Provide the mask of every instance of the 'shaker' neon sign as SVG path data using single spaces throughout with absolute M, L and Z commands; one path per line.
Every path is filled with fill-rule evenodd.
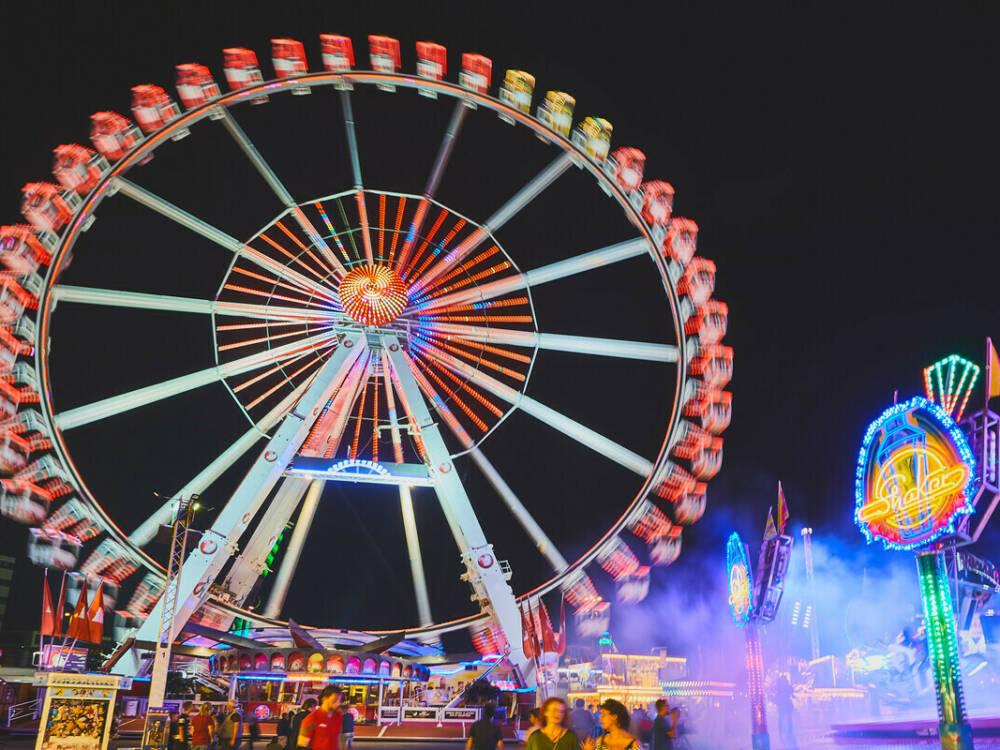
M 945 534 L 954 532 L 956 517 L 972 512 L 971 496 L 975 471 L 973 456 L 965 436 L 943 408 L 920 397 L 890 407 L 868 428 L 859 456 L 855 483 L 856 521 L 869 542 L 880 539 L 887 548 L 912 549 L 930 543 Z

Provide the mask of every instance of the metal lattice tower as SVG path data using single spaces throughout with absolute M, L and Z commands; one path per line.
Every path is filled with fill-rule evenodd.
M 185 554 L 188 533 L 193 517 L 196 494 L 187 499 L 181 498 L 173 526 L 166 581 L 163 598 L 158 638 L 150 684 L 149 699 L 149 706 L 157 708 L 162 706 L 170 660 L 174 628 L 173 623 L 180 580 L 180 576 Z

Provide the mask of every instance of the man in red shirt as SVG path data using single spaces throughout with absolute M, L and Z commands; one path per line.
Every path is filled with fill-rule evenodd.
M 297 742 L 300 748 L 310 748 L 310 750 L 339 750 L 339 736 L 341 731 L 342 715 L 339 710 L 343 698 L 341 691 L 333 686 L 327 686 L 320 695 L 319 706 L 306 716 L 302 720 Z

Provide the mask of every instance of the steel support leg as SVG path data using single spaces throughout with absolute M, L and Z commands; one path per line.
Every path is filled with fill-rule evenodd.
M 326 481 L 322 479 L 315 479 L 310 483 L 290 540 L 264 610 L 264 616 L 278 618 L 282 609 L 317 509 Z
M 236 560 L 226 578 L 225 586 L 236 602 L 242 605 L 264 569 L 267 556 L 290 519 L 310 484 L 310 479 L 303 477 L 286 477 L 268 505 L 256 529 Z
M 414 585 L 419 621 L 422 626 L 427 626 L 433 623 L 416 524 L 411 495 L 409 487 L 399 486 L 399 490 L 401 510 L 410 566 Z
M 239 540 L 258 511 L 262 502 L 297 453 L 322 409 L 361 353 L 366 350 L 365 341 L 361 333 L 351 333 L 345 337 L 320 370 L 302 398 L 281 424 L 209 530 L 204 533 L 199 547 L 190 554 L 184 564 L 177 599 L 177 609 L 172 628 L 172 637 L 176 637 L 187 621 L 208 599 L 211 586 L 227 561 L 236 551 Z M 163 597 L 137 631 L 136 640 L 147 641 L 155 639 Z
M 492 547 L 488 542 L 435 421 L 431 415 L 417 383 L 409 367 L 398 339 L 390 335 L 383 335 L 381 340 L 391 364 L 393 379 L 417 422 L 430 465 L 428 469 L 438 497 L 446 516 L 452 519 L 458 531 L 459 543 L 467 573 L 462 577 L 472 585 L 475 599 L 485 611 L 491 613 L 507 638 L 510 651 L 508 658 L 520 669 L 525 680 L 530 684 L 534 684 L 534 672 L 523 652 L 520 614 L 511 588 Z

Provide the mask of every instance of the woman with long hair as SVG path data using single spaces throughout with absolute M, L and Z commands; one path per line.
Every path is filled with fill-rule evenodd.
M 640 746 L 639 741 L 628 732 L 629 726 L 629 714 L 627 708 L 618 701 L 609 699 L 600 705 L 600 723 L 603 731 L 596 741 L 589 739 L 584 742 L 583 750 L 639 750 Z
M 527 750 L 580 750 L 580 742 L 574 732 L 568 728 L 568 708 L 566 702 L 559 698 L 553 697 L 545 700 L 540 708 L 541 718 L 541 727 L 531 733 L 527 741 Z

